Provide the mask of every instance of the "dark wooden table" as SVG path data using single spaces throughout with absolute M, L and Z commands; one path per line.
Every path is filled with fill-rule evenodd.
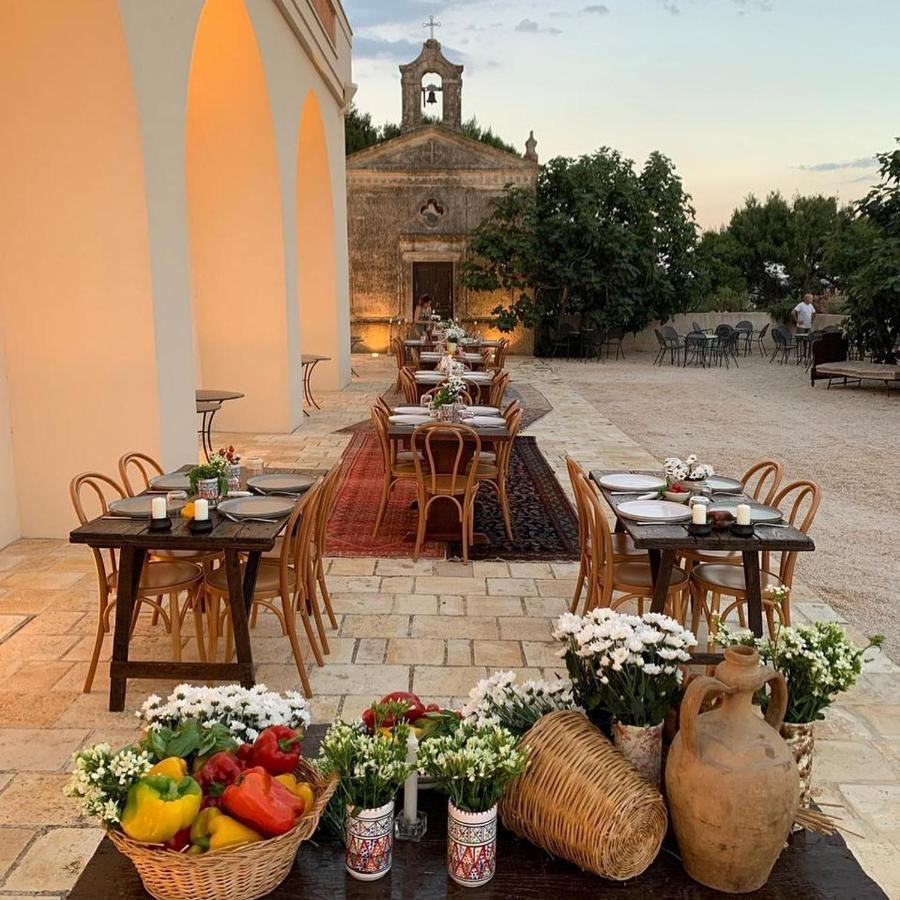
M 764 551 L 810 552 L 816 548 L 812 539 L 793 527 L 771 527 L 756 522 L 754 535 L 747 538 L 737 537 L 728 530 L 713 530 L 707 538 L 690 536 L 684 524 L 644 525 L 617 514 L 619 504 L 635 499 L 645 492 L 622 494 L 610 492 L 600 485 L 600 478 L 622 470 L 591 470 L 590 476 L 616 515 L 616 530 L 629 533 L 638 549 L 647 549 L 654 578 L 654 594 L 651 608 L 654 613 L 664 610 L 672 574 L 679 551 L 692 550 L 701 552 L 715 550 L 741 552 L 748 597 L 748 624 L 755 635 L 763 636 L 763 625 L 759 554 Z M 720 654 L 695 654 L 694 659 L 698 664 L 714 663 L 721 659 Z M 745 499 L 739 494 L 728 494 L 728 498 L 740 503 Z M 659 475 L 659 471 L 643 471 L 635 474 Z
M 426 526 L 426 540 L 443 541 L 456 541 L 460 539 L 460 525 L 455 505 L 448 501 L 431 503 Z M 435 461 L 439 471 L 448 472 L 452 469 L 458 445 L 456 440 L 447 435 L 434 437 L 432 445 Z M 494 450 L 498 444 L 507 443 L 512 439 L 506 426 L 489 428 L 479 427 L 474 428 L 480 440 L 482 450 Z M 415 426 L 390 424 L 388 434 L 390 439 L 396 441 L 405 448 L 409 447 Z M 475 442 L 467 434 L 459 467 L 461 473 L 465 472 L 474 454 Z M 486 544 L 490 540 L 483 532 L 475 532 L 472 544 Z M 424 439 L 420 439 L 420 447 L 424 445 Z
M 288 516 L 268 522 L 233 522 L 212 508 L 210 518 L 214 526 L 211 532 L 201 535 L 191 534 L 188 520 L 175 515 L 171 532 L 150 532 L 148 520 L 118 516 L 100 517 L 72 531 L 69 537 L 71 543 L 85 544 L 94 549 L 112 549 L 120 551 L 110 678 L 109 711 L 123 711 L 128 678 L 197 680 L 202 683 L 211 680 L 238 680 L 245 688 L 254 684 L 254 671 L 248 621 L 261 555 L 274 547 L 276 539 Z M 150 550 L 185 550 L 223 553 L 229 591 L 229 602 L 237 662 L 129 661 L 129 630 L 144 563 Z M 321 470 L 283 469 L 267 469 L 269 473 L 282 472 L 320 475 Z M 241 555 L 246 553 L 246 562 L 241 572 Z M 246 470 L 242 470 L 242 488 L 246 483 Z M 187 471 L 192 467 L 184 466 L 178 471 Z
M 474 371 L 479 372 L 484 371 L 484 361 L 480 354 L 466 352 L 461 358 L 457 356 L 455 359 L 464 363 L 467 367 L 469 371 Z M 438 352 L 425 351 L 419 355 L 419 361 L 422 369 L 435 369 L 445 354 Z
M 200 431 L 204 453 L 208 461 L 213 452 L 211 435 L 214 416 L 225 402 L 244 398 L 244 394 L 239 392 L 214 389 L 196 389 L 195 394 L 196 408 L 197 414 L 201 416 L 201 426 Z
M 330 361 L 331 357 L 312 354 L 302 354 L 301 359 L 302 377 L 303 383 L 304 399 L 306 403 L 313 406 L 317 409 L 322 409 L 315 399 L 311 389 L 311 379 L 314 368 L 320 361 Z M 308 416 L 310 414 L 304 409 L 304 415 Z
M 473 897 L 472 890 L 455 885 L 446 873 L 446 799 L 434 791 L 419 791 L 420 805 L 428 815 L 428 830 L 421 843 L 395 842 L 392 872 L 376 883 L 363 883 L 353 880 L 343 869 L 343 847 L 338 840 L 321 832 L 302 846 L 288 878 L 268 896 L 273 900 L 437 900 Z M 692 881 L 682 869 L 675 841 L 667 840 L 658 858 L 642 876 L 624 883 L 611 882 L 581 871 L 499 828 L 497 876 L 487 885 L 476 890 L 474 896 L 491 900 L 714 900 L 727 896 Z M 805 832 L 791 837 L 766 886 L 752 895 L 753 900 L 886 900 L 886 895 L 862 870 L 842 839 L 837 835 L 827 838 Z M 132 864 L 104 838 L 70 894 L 68 900 L 148 900 Z M 313 756 L 324 727 L 314 725 L 308 732 L 303 754 Z M 402 791 L 396 805 L 402 807 Z

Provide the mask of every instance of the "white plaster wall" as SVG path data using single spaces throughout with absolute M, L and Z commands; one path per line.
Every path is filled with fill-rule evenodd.
M 192 461 L 197 457 L 197 423 L 194 390 L 202 381 L 192 309 L 185 167 L 185 135 L 187 91 L 194 37 L 204 0 L 118 0 L 127 42 L 135 96 L 138 104 L 145 177 L 157 359 L 157 376 L 160 410 L 160 438 L 162 462 L 167 470 Z
M 5 546 L 20 536 L 20 528 L 18 502 L 15 475 L 13 449 L 6 369 L 2 340 L 0 340 L 0 547 Z

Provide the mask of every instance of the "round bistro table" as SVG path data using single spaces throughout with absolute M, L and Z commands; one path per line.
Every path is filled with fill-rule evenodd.
M 211 437 L 212 423 L 215 415 L 225 402 L 244 398 L 244 394 L 239 392 L 211 389 L 197 389 L 195 393 L 196 409 L 197 414 L 201 416 L 201 426 L 199 430 L 203 449 L 207 460 L 212 456 L 213 449 Z
M 314 368 L 320 361 L 330 361 L 331 357 L 313 354 L 301 354 L 301 361 L 304 398 L 305 403 L 321 410 L 321 408 L 314 398 L 311 388 L 311 379 Z M 304 415 L 309 416 L 309 413 L 304 409 Z

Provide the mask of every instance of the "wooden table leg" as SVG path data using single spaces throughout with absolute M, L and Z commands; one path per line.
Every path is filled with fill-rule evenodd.
M 226 575 L 229 591 L 229 604 L 239 676 L 242 686 L 249 688 L 255 684 L 249 628 L 249 612 L 252 602 L 261 554 L 257 552 L 249 553 L 242 581 L 239 552 L 234 550 L 225 550 Z
M 761 637 L 763 633 L 761 584 L 760 579 L 759 557 L 757 551 L 742 551 L 748 606 L 748 624 L 754 635 Z
M 671 578 L 677 553 L 673 550 L 662 550 L 659 557 L 658 570 L 654 577 L 654 592 L 651 611 L 655 613 L 663 613 L 665 609 Z M 651 552 L 651 572 L 653 564 Z
M 122 549 L 120 554 L 116 596 L 115 620 L 110 675 L 109 710 L 113 712 L 123 711 L 127 686 L 127 667 L 129 656 L 129 641 L 132 616 L 136 597 L 138 592 L 146 550 L 126 545 Z

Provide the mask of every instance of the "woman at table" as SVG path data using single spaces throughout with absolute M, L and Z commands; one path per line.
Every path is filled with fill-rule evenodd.
M 426 293 L 420 296 L 415 306 L 413 318 L 417 337 L 421 338 L 426 333 L 427 329 L 432 323 L 432 317 L 433 311 L 431 295 Z

